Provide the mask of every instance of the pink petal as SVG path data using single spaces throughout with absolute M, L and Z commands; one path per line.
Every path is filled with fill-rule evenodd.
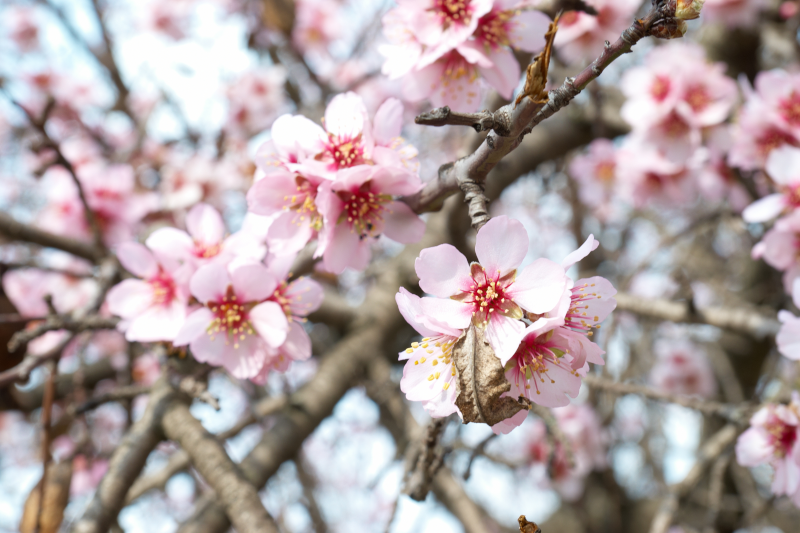
M 195 240 L 208 245 L 222 242 L 225 231 L 224 223 L 218 211 L 209 205 L 200 203 L 194 206 L 187 215 L 186 222 L 188 232 Z
M 738 439 L 735 447 L 736 459 L 739 464 L 746 467 L 754 467 L 764 463 L 769 459 L 773 452 L 773 449 L 769 442 L 768 436 L 763 429 L 756 427 L 749 427 Z
M 514 429 L 522 425 L 526 419 L 528 414 L 528 410 L 523 409 L 511 417 L 498 423 L 491 427 L 492 431 L 497 435 L 504 434 L 502 435 L 509 434 Z
M 360 96 L 352 92 L 349 92 L 335 96 L 328 105 L 325 112 L 325 128 L 328 132 L 341 138 L 354 138 L 364 131 L 364 127 L 367 122 L 367 111 Z
M 153 306 L 142 314 L 132 320 L 125 334 L 127 341 L 139 342 L 173 341 L 181 330 L 186 318 L 186 305 L 178 301 L 173 301 L 167 306 L 159 305 Z
M 566 270 L 570 268 L 571 266 L 587 256 L 590 252 L 594 250 L 599 246 L 599 242 L 591 234 L 584 243 L 576 250 L 572 252 L 562 261 L 561 266 Z
M 463 329 L 469 326 L 472 315 L 472 306 L 454 300 L 441 298 L 423 297 L 420 302 L 423 314 L 432 318 L 451 328 Z
M 492 67 L 480 67 L 479 70 L 487 82 L 496 89 L 503 98 L 510 99 L 514 90 L 519 83 L 521 70 L 519 64 L 511 50 L 503 47 L 489 52 L 489 57 L 492 63 Z
M 432 337 L 436 336 L 440 333 L 429 328 L 418 318 L 422 313 L 421 298 L 412 294 L 403 287 L 400 287 L 398 292 L 395 297 L 398 308 L 401 314 L 408 324 L 410 324 L 418 333 L 424 337 Z
M 275 348 L 279 347 L 286 339 L 289 327 L 286 316 L 283 312 L 282 308 L 276 303 L 271 301 L 262 303 L 254 307 L 249 313 L 250 321 L 254 328 L 269 346 Z
M 491 317 L 485 331 L 485 337 L 503 366 L 515 355 L 521 341 L 526 334 L 526 325 L 520 320 L 513 319 L 500 315 L 491 315 Z
M 307 220 L 297 224 L 297 215 L 291 212 L 287 212 L 277 217 L 270 227 L 267 236 L 267 240 L 269 247 L 271 253 L 282 255 L 296 254 L 314 237 L 314 231 Z
M 790 185 L 800 183 L 800 148 L 796 148 L 788 145 L 783 145 L 771 151 L 767 160 L 765 169 L 767 173 L 774 181 L 780 185 Z
M 489 274 L 493 275 L 498 272 L 502 276 L 518 268 L 527 253 L 529 244 L 528 234 L 520 222 L 503 215 L 493 218 L 477 233 L 475 250 L 480 263 Z
M 469 289 L 472 280 L 469 265 L 465 256 L 450 244 L 443 244 L 435 247 L 423 249 L 415 262 L 415 270 L 420 279 L 419 284 L 424 292 L 443 298 L 447 298 L 465 291 Z
M 235 293 L 242 303 L 247 302 L 260 302 L 272 295 L 273 291 L 277 288 L 278 282 L 266 266 L 259 264 L 250 264 L 231 269 L 230 275 Z
M 118 258 L 123 267 L 135 276 L 146 279 L 154 277 L 158 272 L 158 264 L 152 253 L 144 245 L 134 242 L 128 242 L 122 244 L 117 247 L 116 252 Z
M 152 286 L 147 282 L 135 279 L 127 279 L 118 284 L 110 289 L 106 297 L 106 301 L 112 314 L 128 319 L 133 318 L 145 312 L 153 303 L 154 295 Z
M 324 253 L 323 260 L 325 269 L 335 274 L 340 274 L 345 268 L 349 267 L 355 270 L 360 271 L 365 269 L 369 261 L 371 254 L 369 246 L 369 241 L 366 239 L 362 240 L 346 224 L 339 224 L 333 229 L 331 240 Z
M 399 196 L 409 195 L 420 191 L 424 186 L 417 174 L 404 168 L 392 167 L 385 167 L 377 169 L 372 177 L 373 187 L 373 191 L 377 193 L 388 194 Z
M 515 282 L 506 290 L 515 302 L 529 312 L 539 314 L 548 312 L 558 304 L 566 288 L 567 278 L 561 266 L 547 259 L 540 258 L 524 268 L 517 276 Z
M 297 194 L 297 183 L 294 174 L 282 169 L 278 169 L 253 184 L 247 194 L 248 210 L 258 215 L 268 216 L 281 211 L 291 197 Z
M 301 277 L 292 282 L 288 287 L 285 294 L 290 300 L 289 306 L 292 314 L 295 316 L 304 317 L 319 308 L 324 297 L 324 291 L 321 285 L 312 279 L 305 277 Z
M 776 343 L 780 353 L 789 359 L 794 360 L 800 360 L 800 319 L 786 312 L 781 315 L 783 323 L 776 337 Z
M 751 223 L 763 222 L 768 221 L 780 215 L 785 207 L 784 195 L 780 193 L 775 193 L 762 198 L 754 202 L 744 209 L 742 216 L 745 221 Z
M 544 382 L 537 378 L 537 373 L 533 375 L 532 380 L 537 379 L 537 382 L 531 386 L 530 397 L 531 401 L 546 407 L 561 407 L 569 405 L 570 401 L 568 397 L 574 398 L 578 395 L 581 385 L 581 380 L 580 376 L 574 374 L 568 369 L 558 365 L 548 363 L 546 374 L 542 376 L 544 378 Z
M 206 336 L 206 332 L 211 323 L 214 318 L 214 314 L 207 307 L 202 307 L 189 314 L 185 321 L 172 343 L 176 346 L 185 346 L 201 336 Z
M 190 346 L 192 353 L 197 360 L 215 366 L 222 366 L 238 379 L 246 379 L 256 376 L 263 366 L 266 356 L 265 350 L 259 349 L 259 339 L 254 336 L 248 336 L 237 344 L 223 334 L 212 337 L 204 334 L 193 341 Z
M 194 245 L 193 239 L 184 231 L 170 227 L 156 229 L 146 240 L 146 245 L 158 256 L 172 258 L 185 261 L 193 257 Z
M 220 301 L 226 293 L 228 286 L 232 283 L 226 266 L 219 263 L 212 263 L 200 267 L 193 275 L 190 281 L 190 286 L 191 294 L 203 303 Z
M 542 12 L 535 10 L 518 10 L 510 22 L 509 39 L 513 48 L 533 53 L 536 53 L 544 47 L 545 41 L 544 36 L 549 26 L 550 19 Z
M 403 120 L 403 104 L 397 98 L 389 98 L 378 108 L 373 120 L 373 134 L 376 144 L 388 147 L 395 138 L 400 136 Z
M 411 72 L 402 78 L 402 91 L 404 100 L 412 102 L 417 102 L 426 99 L 433 93 L 438 90 L 445 67 L 444 62 L 437 62 L 420 70 Z
M 309 359 L 312 354 L 312 349 L 311 340 L 301 324 L 296 321 L 289 323 L 289 329 L 285 341 L 278 350 L 294 361 L 303 361 Z
M 451 383 L 447 388 L 456 387 L 452 375 L 453 369 L 452 364 L 445 364 L 440 357 L 442 353 L 441 348 L 431 345 L 427 350 L 421 347 L 416 348 L 406 363 L 400 385 L 408 400 L 413 401 L 428 401 L 437 398 L 445 389 L 445 383 Z M 432 350 L 433 354 L 427 351 Z
M 426 226 L 424 221 L 415 213 L 411 209 L 407 204 L 400 202 L 390 202 L 387 206 L 388 212 L 383 216 L 385 225 L 383 231 L 386 236 L 395 241 L 400 243 L 407 244 L 418 242 L 424 235 Z

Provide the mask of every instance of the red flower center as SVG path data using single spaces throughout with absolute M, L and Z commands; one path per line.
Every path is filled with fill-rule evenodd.
M 509 11 L 492 11 L 481 18 L 475 33 L 475 37 L 478 42 L 488 45 L 494 48 L 501 46 L 510 46 L 507 23 L 512 18 L 513 12 Z
M 796 91 L 792 91 L 789 97 L 781 101 L 779 105 L 780 110 L 783 117 L 789 124 L 796 125 L 800 124 L 800 94 Z
M 327 149 L 333 159 L 337 169 L 346 168 L 361 164 L 368 162 L 364 156 L 364 148 L 362 144 L 362 139 L 360 134 L 353 138 L 347 137 L 341 137 L 328 133 L 329 141 Z
M 148 281 L 153 289 L 153 303 L 157 305 L 163 305 L 172 302 L 175 298 L 177 289 L 174 281 L 172 277 L 160 270 L 159 273 Z
M 392 199 L 391 195 L 377 194 L 369 191 L 366 187 L 362 186 L 357 192 L 350 192 L 345 191 L 337 193 L 344 203 L 344 207 L 340 221 L 346 221 L 350 226 L 352 231 L 356 232 L 361 239 L 376 235 L 375 230 L 382 227 L 383 217 L 383 212 L 389 212 L 386 206 Z
M 245 340 L 248 335 L 254 335 L 255 333 L 249 319 L 248 313 L 251 306 L 245 303 L 239 303 L 231 285 L 229 285 L 225 295 L 219 302 L 208 302 L 207 307 L 214 313 L 214 318 L 208 327 L 207 332 L 213 341 L 217 334 L 226 335 L 226 345 L 232 340 L 235 349 L 239 347 L 239 342 Z
M 433 5 L 429 10 L 439 15 L 443 27 L 447 28 L 451 25 L 456 24 L 465 25 L 469 24 L 471 17 L 470 0 L 434 0 Z

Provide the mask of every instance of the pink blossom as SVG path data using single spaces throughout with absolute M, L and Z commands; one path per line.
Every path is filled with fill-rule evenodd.
M 681 205 L 691 200 L 694 194 L 695 184 L 692 178 L 695 169 L 684 164 L 674 162 L 666 157 L 652 146 L 635 137 L 629 137 L 618 152 L 617 176 L 620 183 L 619 192 L 637 207 L 644 207 L 653 201 L 661 203 Z
M 162 196 L 163 208 L 169 210 L 189 208 L 199 202 L 205 202 L 218 206 L 222 205 L 222 196 L 225 191 L 245 189 L 250 179 L 247 172 L 243 172 L 241 166 L 231 159 L 230 149 L 222 160 L 216 160 L 201 154 L 193 154 L 189 157 L 165 150 L 161 146 L 155 149 L 151 147 L 151 151 L 159 151 L 163 153 L 150 155 L 153 159 L 164 158 L 164 163 L 161 168 L 162 180 L 159 186 Z M 252 177 L 252 168 L 248 174 Z
M 606 39 L 612 42 L 619 38 L 622 31 L 632 24 L 635 12 L 641 4 L 641 0 L 587 0 L 587 4 L 595 8 L 599 14 L 595 16 L 576 11 L 569 11 L 563 15 L 559 21 L 559 30 L 555 38 L 555 45 L 560 55 L 570 62 L 576 62 L 593 59 L 601 53 Z
M 578 189 L 580 200 L 586 205 L 597 209 L 604 214 L 608 214 L 616 186 L 617 151 L 612 141 L 605 139 L 596 139 L 589 144 L 588 153 L 575 157 L 569 165 L 569 174 L 580 184 Z
M 302 53 L 307 53 L 311 51 L 320 52 L 326 52 L 330 43 L 338 39 L 343 33 L 345 21 L 341 18 L 341 7 L 336 1 L 326 0 L 295 0 L 295 20 L 292 32 L 292 41 L 296 49 Z
M 792 281 L 800 275 L 800 211 L 794 211 L 788 215 L 778 220 L 775 224 L 753 248 L 751 256 L 755 259 L 762 259 L 775 269 L 784 272 L 784 286 L 788 293 L 792 291 Z
M 749 205 L 741 214 L 746 222 L 764 222 L 772 219 L 784 212 L 788 212 L 800 206 L 800 149 L 789 146 L 781 146 L 770 153 L 766 166 L 766 171 L 780 192 L 768 195 Z
M 103 459 L 88 459 L 83 455 L 76 455 L 73 460 L 73 470 L 69 493 L 73 496 L 79 496 L 95 489 L 98 485 L 108 470 L 108 461 Z
M 728 163 L 727 155 L 731 148 L 732 140 L 729 127 L 719 126 L 711 129 L 705 133 L 706 137 L 704 146 L 699 150 L 702 150 L 703 162 L 697 177 L 698 188 L 703 196 L 710 201 L 717 202 L 727 199 L 730 206 L 735 212 L 740 213 L 751 201 L 750 195 L 739 181 L 735 173 Z
M 226 93 L 229 105 L 227 131 L 246 138 L 267 128 L 275 118 L 285 103 L 284 85 L 286 81 L 286 72 L 282 66 L 271 66 L 271 67 L 248 71 L 228 86 Z
M 120 324 L 120 330 L 125 332 L 126 340 L 139 342 L 170 341 L 176 337 L 186 318 L 189 295 L 188 284 L 192 270 L 191 265 L 180 266 L 177 262 L 161 261 L 147 248 L 140 244 L 131 242 L 120 245 L 116 250 L 119 261 L 130 273 L 142 279 L 126 279 L 111 289 L 106 298 L 110 312 L 124 319 Z
M 542 48 L 549 21 L 545 15 L 536 11 L 514 9 L 515 1 L 505 0 L 494 3 L 490 0 L 437 0 L 403 2 L 383 18 L 384 30 L 392 45 L 381 47 L 380 52 L 387 58 L 382 71 L 392 79 L 403 78 L 403 97 L 410 101 L 429 99 L 436 106 L 447 105 L 455 109 L 466 111 L 474 109 L 480 104 L 482 92 L 480 77 L 492 86 L 505 98 L 510 98 L 519 81 L 520 67 L 509 47 L 534 52 Z
M 53 306 L 60 313 L 69 313 L 87 305 L 97 293 L 97 283 L 89 277 L 80 277 L 45 271 L 33 268 L 11 270 L 3 274 L 2 282 L 3 290 L 21 315 L 33 318 L 46 316 L 49 312 L 44 299 L 48 295 L 52 297 Z M 81 262 L 71 260 L 62 264 L 78 273 L 87 266 Z
M 266 248 L 247 232 L 241 232 L 225 237 L 225 226 L 221 215 L 212 207 L 206 204 L 196 204 L 186 216 L 186 224 L 188 232 L 171 227 L 160 228 L 151 234 L 146 241 L 147 247 L 163 257 L 197 266 L 213 261 L 229 261 L 236 256 L 248 257 L 258 260 L 262 259 L 266 253 Z
M 739 27 L 749 27 L 759 20 L 758 14 L 760 10 L 768 7 L 768 3 L 764 0 L 705 0 L 702 12 L 703 21 L 708 23 L 719 22 L 730 28 Z
M 651 370 L 650 381 L 656 389 L 670 394 L 693 395 L 705 398 L 711 398 L 716 394 L 717 386 L 713 370 L 705 353 L 698 347 L 691 342 L 674 339 L 670 339 L 657 343 L 655 351 L 657 359 Z
M 536 315 L 548 312 L 559 304 L 567 283 L 563 267 L 547 259 L 539 259 L 518 272 L 519 266 L 527 253 L 529 240 L 528 235 L 521 223 L 505 216 L 497 216 L 481 228 L 476 237 L 476 252 L 479 262 L 469 265 L 465 257 L 452 245 L 446 244 L 422 250 L 415 264 L 421 288 L 436 297 L 422 298 L 422 308 L 425 314 L 452 328 L 465 330 L 472 322 L 476 327 L 485 328 L 485 337 L 504 365 L 513 357 L 526 332 L 525 323 L 520 320 L 527 312 Z
M 526 316 L 534 322 L 526 328 L 525 335 L 511 360 L 506 364 L 506 377 L 511 384 L 511 390 L 505 394 L 514 398 L 523 396 L 535 403 L 548 407 L 559 407 L 569 404 L 569 397 L 575 398 L 580 389 L 582 376 L 589 370 L 588 363 L 605 364 L 602 356 L 605 352 L 589 338 L 616 306 L 615 295 L 616 291 L 607 279 L 600 277 L 592 277 L 574 282 L 568 278 L 559 303 L 546 313 Z M 561 268 L 567 270 L 595 249 L 600 244 L 590 235 L 586 242 L 562 261 Z M 524 421 L 524 417 L 518 414 L 492 427 L 495 433 L 508 433 Z
M 15 44 L 20 51 L 25 52 L 31 52 L 39 47 L 39 29 L 35 9 L 25 6 L 12 6 L 3 10 L 5 27 L 9 31 L 8 36 Z
M 168 2 L 161 2 L 156 0 L 150 3 L 147 7 L 146 17 L 143 24 L 145 28 L 149 29 L 154 32 L 162 34 L 176 40 L 180 40 L 185 38 L 189 26 L 193 0 L 175 0 Z
M 280 347 L 287 339 L 289 324 L 280 304 L 267 300 L 278 286 L 278 280 L 265 266 L 258 264 L 247 264 L 236 267 L 230 267 L 215 262 L 203 266 L 196 271 L 190 282 L 191 293 L 204 306 L 190 314 L 173 342 L 177 346 L 189 345 L 193 355 L 198 361 L 225 368 L 235 377 L 244 379 L 256 376 L 264 365 L 269 350 Z
M 750 427 L 738 438 L 735 449 L 737 461 L 743 466 L 752 467 L 767 463 L 774 467 L 774 477 L 771 489 L 776 496 L 785 495 L 792 499 L 794 504 L 800 506 L 800 439 L 798 439 L 798 427 L 800 423 L 798 412 L 800 399 L 794 391 L 790 405 L 767 405 L 755 413 L 750 421 Z
M 324 183 L 319 189 L 317 203 L 324 224 L 314 256 L 323 258 L 323 264 L 328 271 L 339 274 L 347 267 L 363 271 L 370 258 L 370 239 L 384 234 L 391 239 L 404 244 L 416 242 L 422 238 L 426 224 L 404 203 L 393 200 L 393 196 L 413 195 L 423 187 L 416 175 L 413 180 L 405 173 L 398 173 L 394 167 L 359 166 L 339 172 L 336 181 Z
M 399 359 L 406 362 L 400 386 L 409 401 L 421 401 L 426 411 L 434 418 L 445 417 L 458 411 L 455 402 L 458 393 L 456 370 L 452 362 L 452 347 L 461 335 L 461 330 L 449 327 L 424 314 L 421 304 L 421 299 L 401 287 L 396 299 L 400 312 L 408 323 L 424 338 L 419 342 L 413 342 L 410 347 L 399 354 Z
M 548 438 L 546 426 L 542 420 L 537 419 L 530 425 L 527 440 L 531 443 L 528 450 L 529 456 L 535 465 L 543 470 L 547 470 L 547 484 L 555 488 L 562 497 L 570 501 L 577 500 L 583 492 L 584 480 L 592 471 L 605 468 L 607 464 L 605 446 L 601 423 L 597 415 L 589 404 L 563 406 L 552 411 L 569 445 L 572 458 L 572 466 L 566 451 L 559 442 Z
M 771 151 L 784 145 L 800 146 L 800 74 L 791 74 L 782 70 L 773 70 L 759 73 L 755 80 L 755 90 L 750 89 L 745 82 L 744 87 L 747 100 L 740 113 L 734 136 L 734 144 L 729 155 L 730 165 L 749 170 L 763 168 Z

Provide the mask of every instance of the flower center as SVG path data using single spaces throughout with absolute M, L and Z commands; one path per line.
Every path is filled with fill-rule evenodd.
M 699 85 L 690 88 L 686 96 L 686 101 L 691 108 L 696 112 L 701 111 L 706 108 L 711 101 L 711 99 L 705 87 Z
M 770 129 L 757 139 L 756 143 L 762 155 L 766 156 L 774 149 L 786 144 L 795 145 L 794 141 L 787 133 L 774 129 Z
M 249 307 L 247 304 L 239 304 L 231 286 L 229 284 L 226 294 L 221 301 L 214 303 L 210 301 L 207 305 L 214 315 L 214 318 L 206 330 L 212 341 L 218 333 L 226 336 L 226 344 L 232 341 L 236 350 L 239 346 L 239 342 L 245 340 L 248 335 L 255 335 L 254 331 L 248 315 Z
M 514 13 L 511 11 L 492 11 L 480 19 L 475 35 L 476 40 L 493 48 L 501 46 L 510 46 L 507 24 Z
M 361 164 L 367 163 L 364 153 L 364 148 L 362 144 L 361 133 L 354 138 L 345 137 L 345 139 L 328 132 L 329 142 L 326 148 L 333 159 L 337 169 L 346 168 Z
M 287 296 L 286 293 L 288 289 L 288 285 L 286 281 L 283 281 L 273 293 L 273 295 L 267 300 L 273 301 L 279 304 L 283 310 L 289 322 L 292 322 L 294 317 L 291 308 L 291 297 Z
M 199 258 L 208 259 L 216 256 L 220 253 L 221 249 L 221 243 L 207 244 L 199 241 L 195 241 L 194 255 Z
M 596 292 L 591 292 L 595 284 L 590 284 L 586 283 L 581 286 L 572 288 L 571 303 L 565 318 L 565 326 L 576 331 L 581 332 L 590 337 L 593 335 L 592 329 L 599 329 L 600 325 L 595 323 L 599 321 L 599 316 L 589 316 L 586 311 L 590 307 L 585 303 L 592 300 L 600 299 L 602 297 Z
M 355 231 L 361 239 L 374 236 L 374 229 L 382 227 L 383 213 L 388 211 L 386 204 L 392 200 L 391 195 L 381 194 L 376 194 L 367 190 L 359 190 L 355 192 L 342 192 L 338 193 L 344 204 L 342 218 L 346 217 L 347 223 L 351 226 L 351 231 Z
M 513 282 L 516 274 L 516 269 L 502 277 L 498 271 L 493 275 L 486 272 L 484 268 L 478 263 L 473 263 L 471 267 L 472 285 L 466 292 L 450 297 L 456 300 L 471 305 L 473 322 L 477 326 L 485 328 L 494 312 L 508 317 L 517 319 L 522 318 L 523 314 L 521 309 L 506 292 Z
M 315 186 L 304 178 L 298 176 L 296 179 L 296 194 L 284 196 L 284 202 L 283 211 L 293 210 L 296 214 L 292 222 L 301 225 L 307 223 L 313 228 L 319 231 L 322 226 L 322 217 L 318 212 L 316 207 L 315 200 L 317 191 Z
M 784 457 L 789 454 L 797 438 L 797 428 L 789 425 L 778 419 L 774 419 L 767 424 L 765 428 L 772 438 L 772 443 L 775 448 L 775 454 L 780 457 Z
M 443 385 L 443 390 L 447 390 L 450 386 L 447 376 L 447 370 L 446 366 L 450 366 L 449 373 L 451 378 L 456 375 L 455 366 L 452 366 L 452 347 L 456 343 L 457 338 L 444 335 L 440 335 L 429 338 L 424 338 L 419 342 L 412 342 L 410 347 L 405 350 L 407 354 L 414 354 L 416 351 L 416 355 L 411 357 L 414 361 L 414 366 L 429 364 L 432 368 L 427 380 L 434 381 L 440 379 L 443 375 L 446 381 Z M 437 356 L 433 355 L 437 350 L 441 352 Z M 440 362 L 443 366 L 439 367 Z
M 569 352 L 557 347 L 552 340 L 552 331 L 534 338 L 524 340 L 514 357 L 508 364 L 514 364 L 515 360 L 519 371 L 515 378 L 515 385 L 522 389 L 519 379 L 524 375 L 526 382 L 524 388 L 527 392 L 534 388 L 537 394 L 542 394 L 539 389 L 540 383 L 546 383 L 546 378 L 552 384 L 556 382 L 548 374 L 548 370 L 554 366 L 558 366 L 574 375 L 575 372 L 563 358 L 564 354 Z
M 787 188 L 786 196 L 786 200 L 789 205 L 795 208 L 800 207 L 800 185 L 795 185 Z
M 797 125 L 800 124 L 800 95 L 797 91 L 793 91 L 787 99 L 781 101 L 779 106 L 783 117 L 787 122 L 793 125 Z
M 429 10 L 433 12 L 439 16 L 442 25 L 445 29 L 454 24 L 467 25 L 471 19 L 471 9 L 469 8 L 470 0 L 434 0 L 433 5 Z
M 652 96 L 657 102 L 661 102 L 665 99 L 669 92 L 671 84 L 670 80 L 667 76 L 659 75 L 654 80 L 650 90 Z
M 603 183 L 608 184 L 612 183 L 614 181 L 615 173 L 615 163 L 612 161 L 602 161 L 596 165 L 595 170 L 597 179 Z
M 176 292 L 176 285 L 172 277 L 159 270 L 159 273 L 148 281 L 153 290 L 153 304 L 160 305 L 168 304 L 175 298 Z

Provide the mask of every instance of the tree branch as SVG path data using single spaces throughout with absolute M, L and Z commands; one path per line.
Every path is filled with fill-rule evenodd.
M 64 251 L 78 257 L 97 263 L 103 256 L 102 252 L 90 244 L 54 234 L 20 223 L 7 214 L 0 212 L 0 234 L 13 241 L 22 241 Z
M 87 330 L 106 329 L 115 329 L 121 319 L 114 317 L 105 317 L 97 315 L 92 315 L 76 320 L 70 316 L 58 315 L 50 315 L 43 322 L 30 329 L 17 332 L 13 335 L 8 344 L 8 349 L 11 354 L 19 348 L 34 339 L 50 331 L 66 330 L 76 334 Z

